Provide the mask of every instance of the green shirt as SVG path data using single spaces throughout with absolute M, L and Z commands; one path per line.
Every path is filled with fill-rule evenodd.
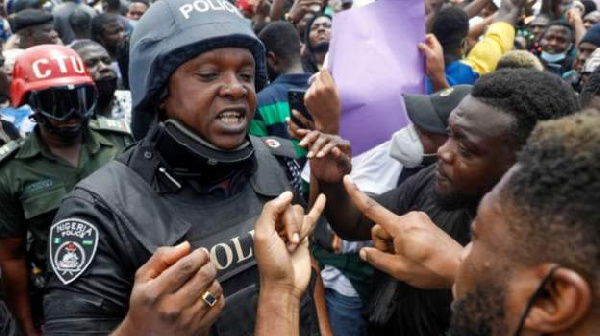
M 39 134 L 38 128 L 25 139 L 10 143 L 0 148 L 0 239 L 21 237 L 25 238 L 29 230 L 33 240 L 28 254 L 44 266 L 48 231 L 63 196 L 72 190 L 76 184 L 119 154 L 124 147 L 132 142 L 128 129 L 118 122 L 111 120 L 92 121 L 84 133 L 83 142 L 80 152 L 78 164 L 76 168 L 62 158 L 52 153 Z

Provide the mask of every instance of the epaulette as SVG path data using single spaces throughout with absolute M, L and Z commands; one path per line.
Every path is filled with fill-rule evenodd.
M 129 125 L 123 120 L 119 120 L 103 118 L 94 119 L 90 120 L 89 125 L 90 128 L 97 131 L 110 131 L 130 135 L 132 134 Z
M 15 140 L 8 143 L 1 147 L 0 148 L 0 163 L 2 162 L 16 152 L 24 142 L 23 138 L 18 140 Z
M 298 158 L 296 151 L 295 146 L 293 142 L 287 139 L 272 136 L 260 138 L 264 145 L 269 149 L 272 154 L 276 156 L 289 158 L 294 159 Z

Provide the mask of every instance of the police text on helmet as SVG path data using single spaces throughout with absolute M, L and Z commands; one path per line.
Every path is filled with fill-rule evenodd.
M 186 4 L 179 7 L 179 11 L 181 12 L 185 19 L 189 19 L 192 12 L 203 13 L 209 11 L 228 11 L 236 14 L 241 15 L 237 9 L 231 3 L 226 0 L 197 0 Z

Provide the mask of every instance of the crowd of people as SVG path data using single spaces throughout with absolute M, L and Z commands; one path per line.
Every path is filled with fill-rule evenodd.
M 422 0 L 425 34 L 415 46 L 424 61 L 422 95 L 400 92 L 409 122 L 384 142 L 356 155 L 344 130 L 344 86 L 331 71 L 335 17 L 379 0 L 3 0 L 0 24 L 0 336 L 75 335 L 408 335 L 600 335 L 599 311 L 600 209 L 600 93 L 600 3 L 590 0 Z

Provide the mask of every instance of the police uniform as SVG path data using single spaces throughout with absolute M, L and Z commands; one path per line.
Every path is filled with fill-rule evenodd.
M 73 189 L 76 183 L 89 175 L 115 157 L 124 147 L 132 142 L 128 127 L 121 121 L 103 119 L 90 122 L 89 127 L 84 133 L 78 166 L 74 167 L 63 159 L 53 154 L 40 136 L 38 130 L 30 134 L 27 138 L 11 142 L 0 148 L 0 219 L 0 239 L 23 237 L 30 231 L 33 239 L 29 252 L 29 259 L 43 269 L 46 259 L 46 244 L 49 227 L 63 196 Z
M 43 272 L 46 268 L 46 255 L 48 231 L 63 196 L 72 189 L 78 181 L 86 177 L 115 157 L 127 145 L 133 141 L 127 126 L 121 122 L 109 120 L 91 121 L 88 129 L 84 131 L 78 166 L 74 167 L 63 159 L 53 154 L 41 138 L 37 129 L 26 138 L 11 142 L 0 148 L 0 239 L 28 237 L 27 265 L 30 269 L 31 275 L 30 297 L 32 311 L 38 324 L 42 319 L 42 292 L 44 284 Z
M 283 140 L 250 138 L 255 152 L 248 164 L 232 175 L 228 189 L 219 184 L 203 184 L 193 179 L 178 178 L 161 159 L 164 153 L 157 150 L 152 135 L 77 185 L 72 193 L 65 197 L 50 231 L 50 267 L 44 307 L 46 315 L 45 331 L 47 335 L 87 333 L 108 334 L 117 327 L 126 314 L 136 270 L 148 260 L 158 247 L 174 245 L 188 240 L 193 248 L 204 247 L 210 251 L 211 261 L 216 265 L 226 301 L 225 307 L 212 330 L 212 335 L 253 335 L 259 284 L 258 269 L 253 251 L 253 229 L 265 203 L 285 191 L 294 189 L 289 182 L 292 172 L 284 167 L 295 154 L 293 143 Z M 307 294 L 302 301 L 301 317 L 302 335 L 319 335 L 318 320 L 311 296 Z

